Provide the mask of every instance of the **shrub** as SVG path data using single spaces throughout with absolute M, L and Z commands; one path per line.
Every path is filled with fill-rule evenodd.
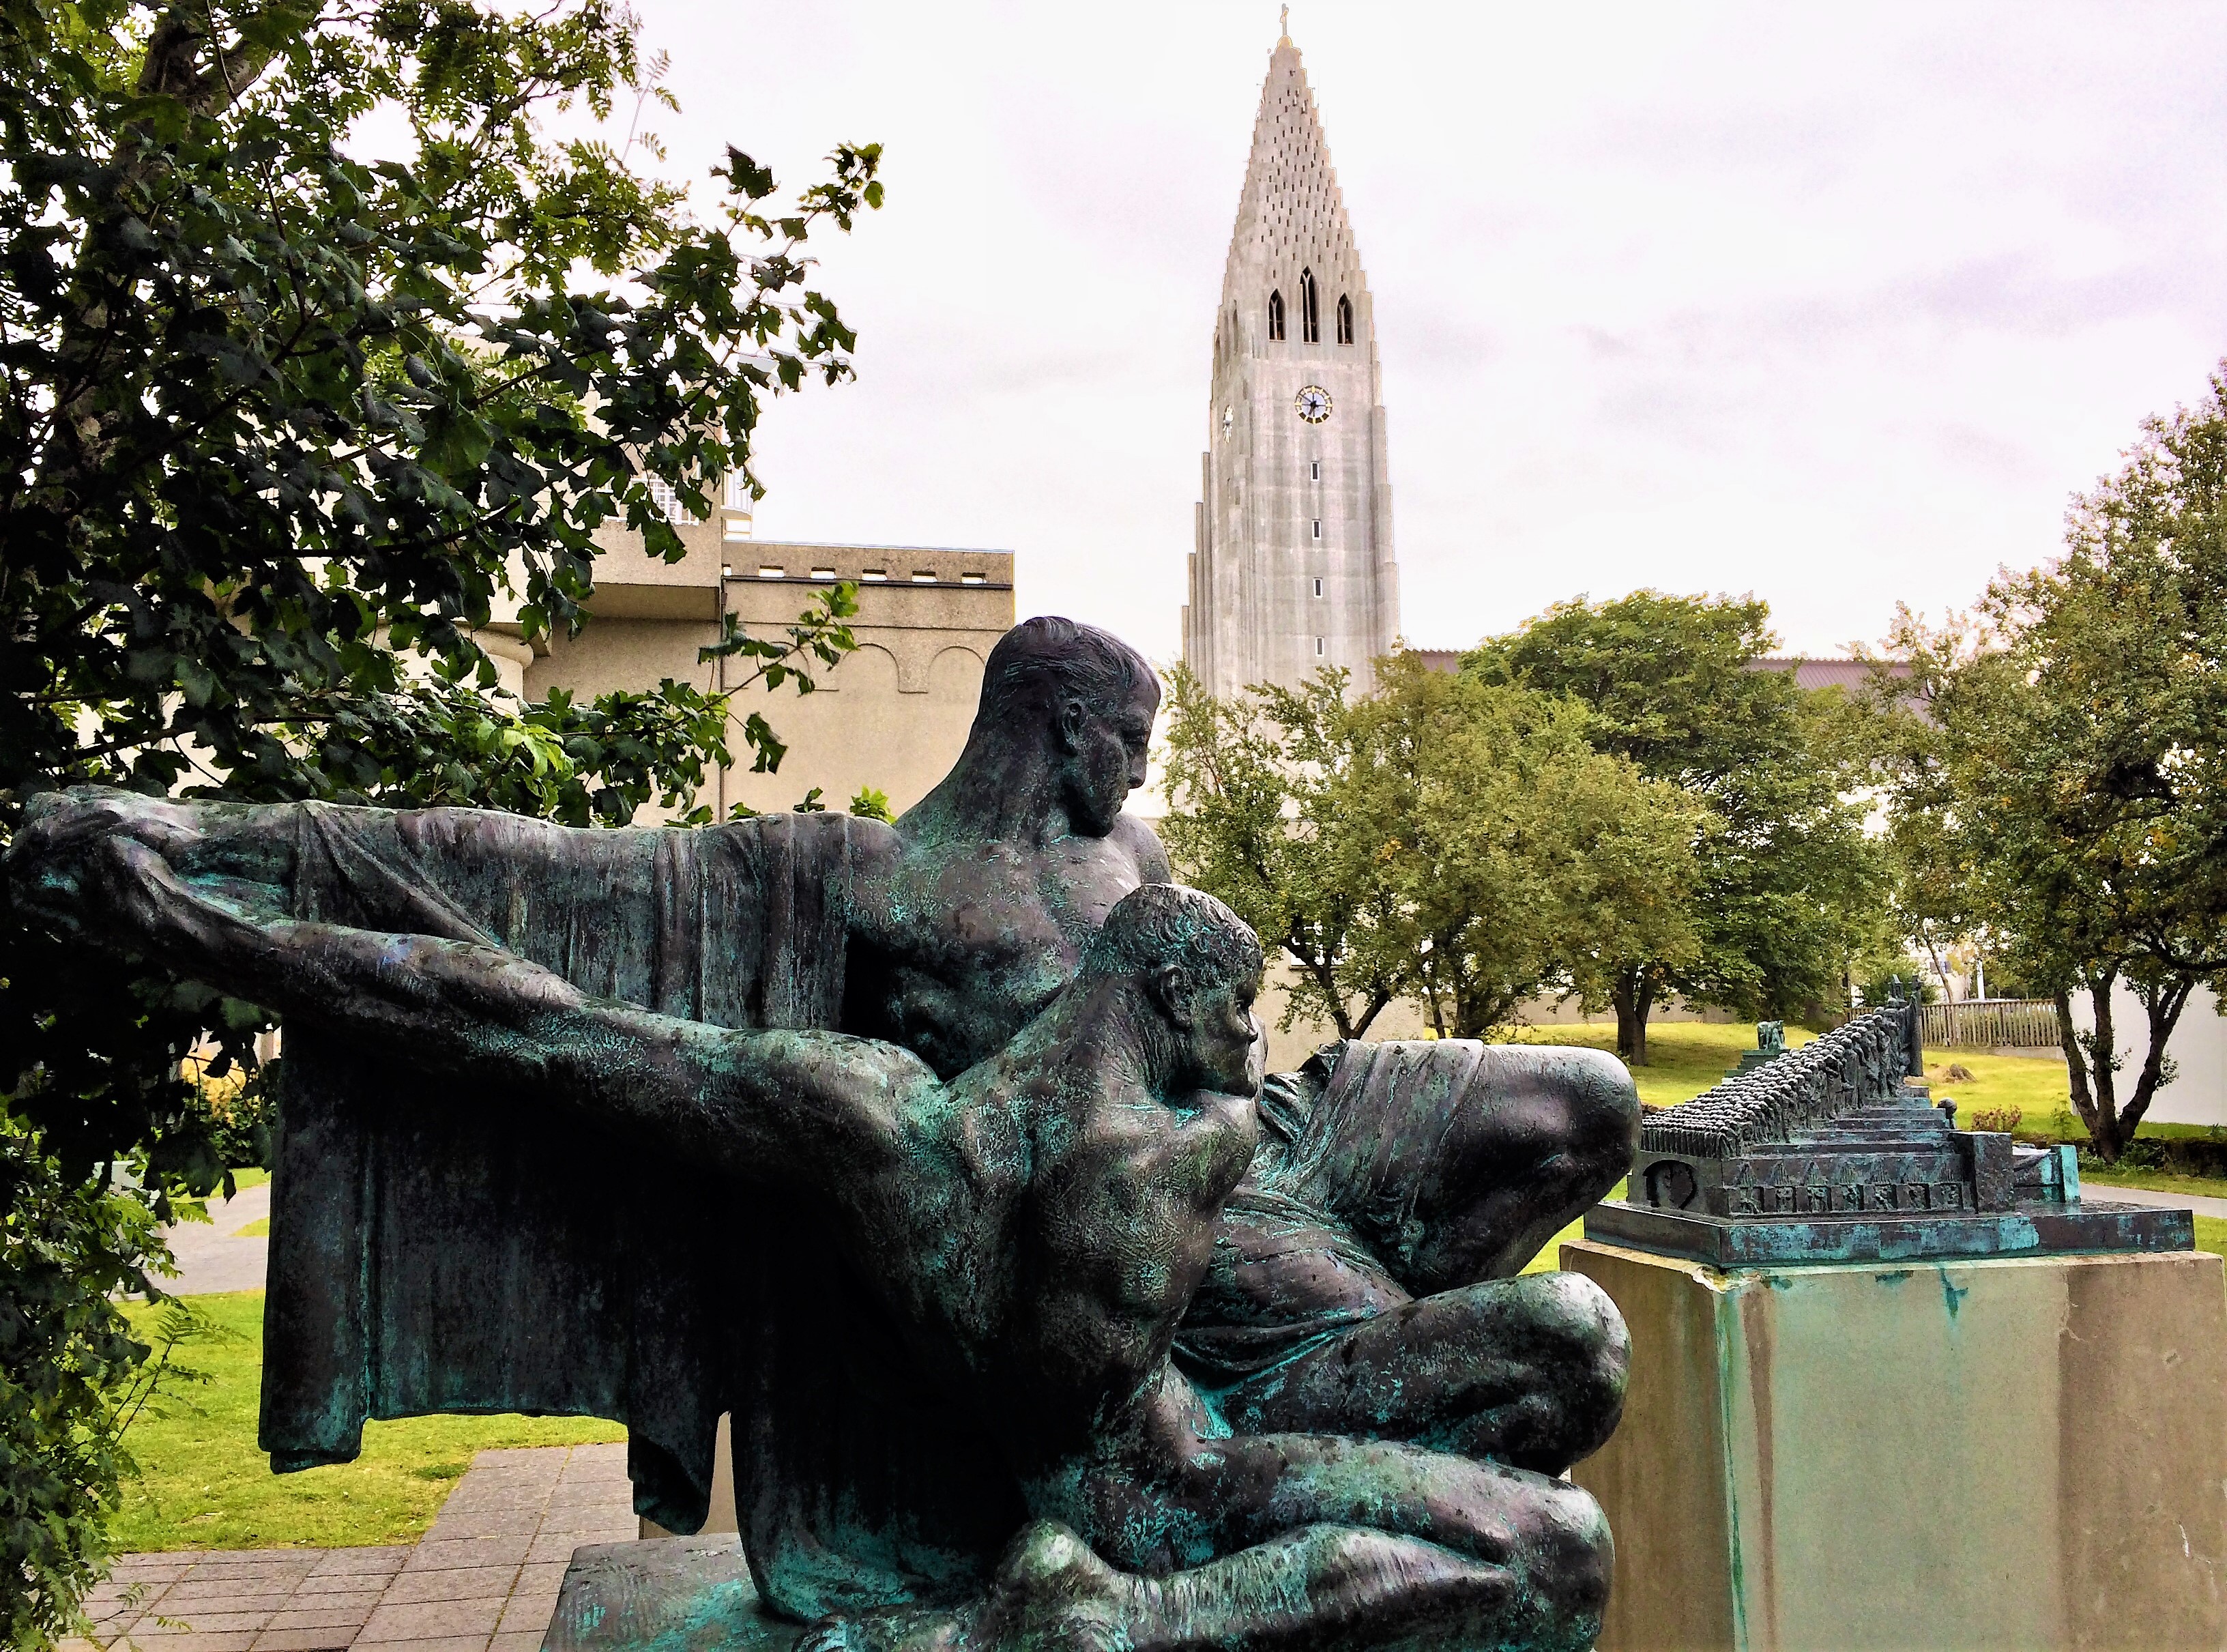
M 236 1065 L 220 1078 L 197 1072 L 191 1076 L 193 1093 L 188 1111 L 196 1123 L 205 1130 L 219 1159 L 227 1170 L 246 1168 L 271 1169 L 271 1146 L 267 1099 L 274 1091 L 278 1063 L 274 1060 L 250 1074 Z
M 112 1293 L 147 1288 L 144 1268 L 162 1247 L 152 1198 L 137 1189 L 112 1189 L 105 1168 L 91 1180 L 67 1177 L 33 1135 L 0 1107 L 0 1645 L 43 1646 L 82 1626 L 77 1601 L 106 1566 L 105 1521 L 115 1508 L 126 1462 L 119 1434 L 150 1348 L 132 1338 Z
M 2014 1105 L 2001 1107 L 1977 1110 L 1973 1113 L 1971 1128 L 1977 1131 L 2006 1133 L 2013 1133 L 2022 1120 L 2022 1110 Z

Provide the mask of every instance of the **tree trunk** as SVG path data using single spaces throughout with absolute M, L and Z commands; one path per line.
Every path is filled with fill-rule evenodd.
M 1378 1015 L 1391 1002 L 1392 993 L 1380 988 L 1372 992 L 1368 1009 L 1352 1022 L 1352 1030 L 1343 1035 L 1345 1038 L 1356 1040 L 1362 1038 Z
M 2148 1024 L 2148 1047 L 2133 1092 L 2121 1112 L 2122 1139 L 2132 1139 L 2156 1091 L 2172 1081 L 2174 1076 L 2166 1048 L 2198 981 L 2194 976 L 2174 976 L 2152 992 L 2141 992 Z
M 2060 1043 L 2066 1056 L 2071 1100 L 2089 1134 L 2091 1152 L 2109 1164 L 2116 1161 L 2132 1129 L 2122 1126 L 2116 1105 L 2115 1074 L 2117 1062 L 2111 990 L 2118 975 L 2115 967 L 2096 972 L 2080 971 L 2081 986 L 2091 998 L 2093 1031 L 2083 1037 L 2073 1024 L 2069 990 L 2053 994 L 2058 1013 Z
M 1617 1055 L 1630 1065 L 1646 1065 L 1647 1024 L 1656 987 L 1650 973 L 1642 968 L 1620 973 L 1612 989 L 1611 1000 L 1617 1015 L 1618 1029 Z
M 1354 1025 L 1346 1009 L 1343 994 L 1338 989 L 1333 968 L 1329 960 L 1299 951 L 1286 944 L 1286 952 L 1299 960 L 1316 982 L 1341 1040 L 1350 1041 L 1357 1037 L 1361 1030 Z M 1366 1018 L 1374 1018 L 1374 1009 L 1361 1024 L 1365 1029 Z
M 1933 939 L 1929 924 L 1921 922 L 1919 928 L 1920 938 L 1933 964 L 1937 976 L 1941 980 L 1945 1000 L 1950 1003 L 1956 1002 L 1954 984 L 1945 968 L 1944 961 Z

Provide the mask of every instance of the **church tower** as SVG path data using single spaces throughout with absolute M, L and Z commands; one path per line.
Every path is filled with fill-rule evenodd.
M 1212 693 L 1223 698 L 1258 681 L 1294 686 L 1324 666 L 1346 667 L 1366 688 L 1374 659 L 1392 648 L 1400 628 L 1385 432 L 1371 300 L 1299 53 L 1286 34 L 1276 45 L 1264 86 L 1215 327 L 1209 435 L 1184 619 L 1184 658 Z

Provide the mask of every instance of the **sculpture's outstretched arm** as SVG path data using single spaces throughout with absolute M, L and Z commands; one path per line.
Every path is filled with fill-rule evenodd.
M 269 917 L 319 916 L 369 928 L 475 940 L 494 940 L 488 891 L 528 884 L 545 894 L 562 884 L 598 890 L 644 834 L 577 828 L 475 808 L 432 808 L 405 811 L 312 803 L 260 805 L 150 797 L 107 788 L 81 787 L 33 796 L 7 856 L 10 881 L 17 901 L 67 933 L 89 933 L 105 944 L 134 947 L 134 936 L 113 932 L 122 916 L 105 905 L 87 871 L 103 844 L 121 837 L 153 847 L 180 877 Z
M 270 917 L 180 875 L 159 852 L 135 836 L 107 834 L 84 854 L 86 896 L 110 933 L 176 971 L 297 1019 L 378 1038 L 422 1062 L 577 1107 L 608 1122 L 654 1129 L 680 1146 L 744 1176 L 814 1187 L 891 1139 L 900 1108 L 939 1082 L 925 1064 L 900 1048 L 828 1032 L 726 1030 L 586 995 L 553 972 L 494 946 Z

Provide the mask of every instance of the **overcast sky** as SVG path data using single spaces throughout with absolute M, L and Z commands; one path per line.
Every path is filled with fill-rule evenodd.
M 1643 585 L 1765 596 L 1789 647 L 1815 652 L 1881 635 L 1898 598 L 1934 613 L 1969 601 L 2000 563 L 2027 567 L 2053 554 L 2067 498 L 2109 469 L 2145 413 L 2196 399 L 2227 337 L 2227 5 L 1427 5 L 1300 1 L 1292 16 L 1376 302 L 1407 638 L 1420 646 L 1463 646 L 1579 592 L 1603 597 Z M 1273 3 L 954 4 L 637 0 L 684 112 L 653 114 L 674 173 L 699 177 L 731 140 L 801 184 L 837 139 L 884 143 L 889 205 L 823 251 L 825 283 L 859 334 L 858 382 L 777 402 L 762 426 L 760 537 L 1006 548 L 1018 552 L 1019 608 L 1096 622 L 1172 660 L 1205 433 L 1212 317 L 1277 14 Z

